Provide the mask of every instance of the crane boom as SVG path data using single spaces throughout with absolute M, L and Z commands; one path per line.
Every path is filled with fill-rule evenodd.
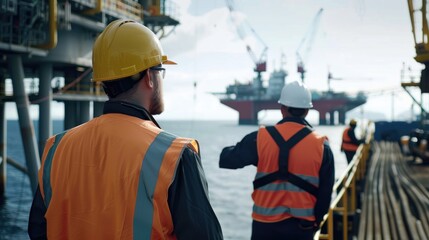
M 268 48 L 266 44 L 249 23 L 245 19 L 239 22 L 236 16 L 236 12 L 233 0 L 226 0 L 227 6 L 230 12 L 231 18 L 235 26 L 237 33 L 241 40 L 245 42 L 247 51 L 254 64 L 255 64 L 254 71 L 259 74 L 266 71 L 267 63 L 266 65 L 267 52 Z M 261 52 L 259 56 L 255 53 L 250 44 L 246 38 L 249 33 L 258 41 L 262 48 Z
M 422 93 L 429 93 L 429 29 L 427 15 L 427 0 L 408 0 L 408 5 L 410 17 L 413 36 L 416 52 L 415 60 L 420 63 L 425 64 L 425 69 L 423 69 L 421 73 L 421 77 L 419 85 Z
M 314 18 L 307 33 L 305 34 L 298 47 L 296 51 L 297 65 L 297 72 L 300 73 L 302 81 L 304 82 L 305 74 L 306 71 L 305 66 L 308 56 L 311 50 L 312 45 L 314 41 L 314 37 L 316 34 L 318 26 L 319 21 L 323 11 L 322 7 L 317 13 Z M 305 44 L 305 48 L 302 52 L 301 49 Z
M 410 16 L 413 35 L 416 50 L 416 54 L 417 54 L 415 58 L 417 62 L 423 63 L 429 61 L 429 31 L 427 18 L 426 14 L 427 14 L 427 0 L 421 0 L 421 8 L 415 8 L 415 3 L 414 5 L 415 0 L 408 0 L 408 4 Z

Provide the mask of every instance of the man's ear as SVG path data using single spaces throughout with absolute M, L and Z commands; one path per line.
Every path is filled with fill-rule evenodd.
M 149 88 L 153 88 L 154 86 L 153 79 L 150 71 L 148 71 L 145 75 L 143 80 L 145 84 L 145 86 L 147 86 Z
M 281 105 L 280 109 L 283 117 L 287 115 L 287 107 L 283 105 Z

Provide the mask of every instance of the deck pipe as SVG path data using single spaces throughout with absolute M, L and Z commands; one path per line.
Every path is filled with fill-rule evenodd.
M 90 20 L 90 19 L 83 17 L 77 14 L 72 13 L 71 10 L 70 3 L 69 3 L 65 5 L 64 9 L 62 8 L 58 8 L 58 16 L 62 17 L 65 21 L 67 23 L 69 22 L 94 31 L 97 32 L 102 32 L 102 31 L 106 26 L 106 24 L 102 22 Z
M 88 19 L 72 13 L 70 15 L 70 22 L 88 29 L 93 30 L 97 32 L 102 32 L 106 26 L 107 25 L 101 22 L 89 20 Z
M 84 14 L 93 15 L 97 14 L 101 12 L 103 8 L 103 0 L 96 0 L 95 8 L 89 9 L 83 12 Z
M 5 116 L 5 102 L 1 101 L 0 102 L 0 125 L 1 123 L 0 132 L 0 197 L 4 196 L 6 190 L 7 162 L 7 137 L 6 139 L 7 131 L 7 124 Z M 0 75 L 0 95 L 4 96 L 5 94 L 5 79 L 4 75 Z
M 58 40 L 57 25 L 57 7 L 58 5 L 56 0 L 49 0 L 49 38 L 47 42 L 43 44 L 35 46 L 36 47 L 49 50 L 55 48 L 57 44 Z
M 78 102 L 79 108 L 79 115 L 78 124 L 81 124 L 89 121 L 91 117 L 90 114 L 90 101 L 80 101 Z M 91 83 L 91 79 L 92 75 L 90 74 L 87 75 L 82 78 L 81 82 L 81 86 L 82 85 L 84 89 L 82 90 L 85 92 L 90 90 L 89 87 Z
M 75 125 L 76 127 L 77 117 L 77 101 L 65 100 L 64 103 L 64 130 L 72 129 Z M 69 69 L 65 71 L 64 81 L 65 79 L 65 86 L 69 85 L 70 83 L 74 81 L 74 75 L 72 70 Z
M 38 142 L 40 158 L 42 156 L 46 141 L 52 134 L 52 125 L 51 108 L 51 104 L 53 96 L 51 84 L 51 81 L 53 77 L 53 68 L 51 63 L 43 63 L 39 68 L 39 79 L 40 77 L 39 86 L 39 98 L 40 102 L 38 102 L 39 106 L 39 131 Z
M 33 47 L 15 44 L 0 42 L 0 50 L 4 50 L 8 52 L 26 53 L 30 53 L 33 56 L 47 57 L 48 51 L 40 49 Z
M 21 133 L 23 143 L 24 151 L 28 173 L 30 180 L 31 188 L 34 194 L 36 190 L 38 182 L 38 170 L 40 166 L 40 161 L 34 129 L 30 116 L 29 110 L 30 104 L 27 96 L 25 92 L 24 79 L 24 70 L 21 56 L 17 54 L 9 54 L 8 57 L 8 68 L 11 75 L 13 91 L 17 109 L 18 117 Z

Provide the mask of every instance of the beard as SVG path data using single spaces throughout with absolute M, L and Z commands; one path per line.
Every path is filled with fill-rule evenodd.
M 151 103 L 149 108 L 149 112 L 153 115 L 157 115 L 162 113 L 164 110 L 164 104 L 162 95 L 162 91 L 159 83 L 159 79 L 158 78 L 155 82 L 154 80 L 154 91 L 152 96 Z

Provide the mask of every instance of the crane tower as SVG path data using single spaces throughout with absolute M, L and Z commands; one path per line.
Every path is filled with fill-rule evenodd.
M 267 68 L 267 53 L 268 47 L 262 39 L 250 24 L 249 22 L 242 18 L 240 18 L 238 13 L 235 8 L 234 0 L 226 0 L 227 5 L 230 13 L 231 19 L 236 29 L 237 33 L 241 40 L 245 43 L 247 51 L 250 57 L 254 64 L 254 70 L 257 74 L 254 80 L 253 84 L 258 96 L 261 95 L 263 87 L 262 86 L 262 77 L 261 73 L 266 72 Z M 260 49 L 260 54 L 255 53 L 256 48 Z
M 317 31 L 319 21 L 323 11 L 322 7 L 317 13 L 314 18 L 307 33 L 304 36 L 299 45 L 299 46 L 296 51 L 297 65 L 297 72 L 300 73 L 301 79 L 303 83 L 304 81 L 305 76 L 306 68 L 305 70 L 305 65 L 308 59 L 309 54 Z

